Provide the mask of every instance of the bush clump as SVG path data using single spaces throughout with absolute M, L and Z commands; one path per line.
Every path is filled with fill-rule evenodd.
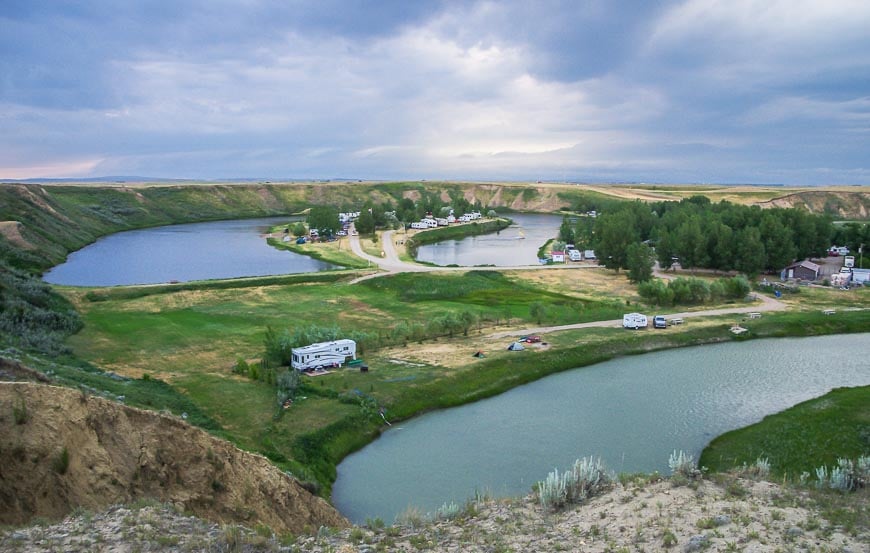
M 839 457 L 837 465 L 829 470 L 825 465 L 816 468 L 817 488 L 828 488 L 844 492 L 852 491 L 866 487 L 870 479 L 870 456 L 860 456 L 857 460 L 853 460 Z
M 680 476 L 691 479 L 699 477 L 701 473 L 696 466 L 694 456 L 681 450 L 674 450 L 670 455 L 668 464 L 673 476 Z
M 537 483 L 535 487 L 541 505 L 545 508 L 557 510 L 567 505 L 581 502 L 611 488 L 615 478 L 605 469 L 601 459 L 590 457 L 576 460 L 573 466 L 562 474 L 556 469 L 548 475 L 546 479 Z

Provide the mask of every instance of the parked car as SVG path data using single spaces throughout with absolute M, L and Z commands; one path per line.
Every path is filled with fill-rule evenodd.
M 653 319 L 653 325 L 655 329 L 662 328 L 667 328 L 667 321 L 665 317 L 661 315 L 656 315 Z

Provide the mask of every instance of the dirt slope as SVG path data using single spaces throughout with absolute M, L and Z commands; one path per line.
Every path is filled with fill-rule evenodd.
M 804 191 L 787 195 L 759 204 L 763 208 L 771 207 L 792 208 L 803 208 L 811 213 L 818 214 L 828 213 L 836 218 L 850 220 L 864 220 L 870 218 L 870 193 L 863 191 L 845 191 L 824 190 L 820 191 Z
M 173 503 L 177 508 L 216 522 L 264 523 L 278 532 L 301 532 L 305 527 L 344 526 L 348 523 L 324 500 L 314 496 L 259 455 L 249 454 L 176 418 L 129 407 L 68 389 L 32 383 L 4 382 L 0 384 L 0 524 L 21 524 L 35 516 L 59 518 L 79 506 L 92 510 L 145 497 Z M 66 450 L 68 462 L 63 461 Z

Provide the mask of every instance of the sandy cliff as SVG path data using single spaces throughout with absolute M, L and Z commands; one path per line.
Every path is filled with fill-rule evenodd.
M 323 526 L 344 526 L 348 523 L 326 501 L 311 494 L 264 458 L 244 451 L 174 417 L 133 408 L 68 389 L 33 383 L 1 382 L 0 387 L 0 524 L 21 524 L 35 516 L 58 519 L 77 507 L 99 509 L 114 503 L 149 498 L 174 504 L 177 508 L 212 521 L 268 525 L 279 533 Z

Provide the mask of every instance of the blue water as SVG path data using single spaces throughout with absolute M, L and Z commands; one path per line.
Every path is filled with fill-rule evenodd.
M 667 462 L 670 452 L 678 448 L 697 455 L 711 439 L 727 431 L 759 421 L 764 417 L 842 386 L 870 385 L 870 333 L 793 339 L 764 340 L 686 348 L 628 357 L 557 374 L 486 400 L 398 423 L 374 442 L 346 459 L 338 466 L 338 478 L 333 489 L 333 502 L 344 515 L 357 524 L 375 516 L 389 522 L 410 505 L 431 512 L 450 500 L 461 503 L 478 491 L 486 491 L 496 496 L 517 496 L 529 493 L 534 482 L 541 480 L 554 468 L 565 469 L 581 456 L 600 455 L 610 469 L 620 472 L 668 472 Z
M 278 250 L 268 245 L 261 235 L 269 226 L 287 223 L 291 217 L 208 222 L 167 226 L 122 232 L 107 236 L 69 255 L 67 261 L 53 268 L 44 275 L 44 280 L 53 284 L 80 286 L 106 286 L 161 283 L 312 272 L 333 269 L 337 266 L 288 251 Z

